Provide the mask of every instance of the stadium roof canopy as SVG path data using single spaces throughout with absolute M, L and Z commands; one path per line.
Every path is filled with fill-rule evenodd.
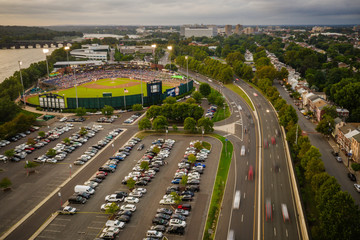
M 55 63 L 54 66 L 55 68 L 59 68 L 68 66 L 72 66 L 87 65 L 101 65 L 105 64 L 101 61 L 97 61 L 95 60 L 93 61 L 60 61 Z

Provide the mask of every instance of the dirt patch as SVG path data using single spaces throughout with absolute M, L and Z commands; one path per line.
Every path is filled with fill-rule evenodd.
M 141 84 L 142 83 L 134 82 L 130 82 L 128 83 L 112 86 L 108 86 L 100 85 L 95 83 L 86 85 L 87 86 L 82 86 L 86 88 L 99 89 L 109 89 L 124 88 L 133 86 Z

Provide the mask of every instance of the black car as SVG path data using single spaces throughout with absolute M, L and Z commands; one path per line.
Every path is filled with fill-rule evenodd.
M 336 157 L 339 156 L 339 153 L 334 151 L 330 152 L 332 153 L 332 155 Z
M 93 182 L 101 183 L 102 181 L 102 179 L 95 177 L 94 177 L 89 180 L 91 181 L 95 181 Z
M 191 180 L 186 183 L 189 185 L 199 185 L 200 183 L 200 181 L 195 179 L 193 180 Z
M 183 195 L 182 197 L 182 201 L 192 201 L 193 200 L 193 196 L 189 195 Z
M 131 217 L 127 215 L 121 215 L 117 217 L 116 216 L 116 220 L 117 220 L 128 223 L 129 222 Z
M 80 196 L 71 196 L 68 200 L 69 203 L 79 204 L 83 204 L 86 203 L 87 200 L 84 198 Z
M 167 220 L 171 219 L 170 218 L 170 215 L 168 215 L 163 213 L 159 213 L 155 215 L 155 217 L 160 218 Z
M 130 211 L 124 210 L 119 211 L 116 215 L 118 215 L 116 216 L 126 215 L 130 217 L 132 216 L 132 212 Z
M 157 208 L 157 213 L 160 213 L 170 215 L 174 212 L 170 209 L 164 208 L 159 208 L 158 210 Z
M 110 173 L 115 171 L 116 170 L 110 167 L 104 166 L 101 167 L 100 166 L 98 170 L 101 171 L 107 172 Z
M 194 192 L 189 190 L 181 192 L 182 193 L 179 195 L 184 195 L 182 196 L 187 195 L 191 195 L 193 197 L 194 196 Z
M 186 217 L 180 214 L 172 214 L 171 217 L 171 219 L 178 219 L 184 221 L 186 220 Z
M 146 186 L 147 184 L 147 182 L 145 181 L 137 181 L 135 184 L 135 185 L 140 186 Z
M 157 167 L 153 166 L 155 167 L 150 167 L 149 170 L 155 170 L 153 171 L 158 172 L 161 170 L 159 169 L 161 168 Z
M 123 191 L 116 191 L 115 194 L 117 194 L 117 198 L 127 197 L 128 195 L 129 194 Z
M 350 180 L 355 182 L 356 180 L 356 176 L 354 174 L 350 173 L 348 173 L 348 176 Z
M 168 221 L 164 219 L 155 217 L 152 221 L 153 224 L 162 225 L 167 225 L 168 223 Z
M 166 231 L 168 233 L 172 234 L 176 234 L 183 235 L 185 231 L 186 230 L 182 227 L 176 226 L 171 226 L 167 228 Z
M 75 193 L 74 196 L 80 196 L 84 198 L 89 199 L 91 195 L 90 194 L 85 192 L 80 192 L 82 193 Z

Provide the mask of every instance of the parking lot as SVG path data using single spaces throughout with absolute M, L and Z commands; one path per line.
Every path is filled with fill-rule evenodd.
M 0 178 L 7 177 L 12 181 L 11 192 L 0 192 L 0 202 L 2 206 L 8 206 L 0 211 L 0 232 L 4 232 L 22 218 L 23 216 L 37 205 L 55 189 L 77 172 L 80 166 L 69 166 L 89 147 L 96 143 L 107 135 L 113 128 L 117 128 L 122 126 L 124 120 L 131 116 L 132 113 L 119 114 L 120 116 L 113 124 L 101 124 L 104 129 L 100 131 L 92 138 L 82 146 L 78 148 L 61 162 L 55 164 L 45 163 L 35 168 L 35 172 L 29 175 L 24 167 L 26 160 L 32 160 L 46 153 L 49 149 L 54 147 L 65 138 L 70 136 L 77 131 L 82 126 L 91 126 L 97 123 L 98 116 L 90 116 L 85 122 L 79 123 L 73 123 L 75 128 L 63 134 L 56 140 L 28 155 L 25 159 L 18 162 L 14 162 L 0 163 Z M 64 123 L 56 122 L 49 127 L 43 127 L 38 131 L 33 132 L 26 137 L 16 142 L 14 142 L 0 149 L 0 154 L 3 154 L 6 150 L 14 148 L 22 143 L 26 142 L 29 137 L 33 138 L 37 136 L 39 131 L 46 131 L 50 130 L 56 126 L 64 125 Z M 61 197 L 65 199 L 59 199 L 57 205 L 52 207 L 56 208 L 60 207 L 60 202 L 66 200 L 66 188 Z M 120 138 L 115 143 L 116 146 L 126 141 Z M 100 165 L 101 159 L 98 159 L 99 163 L 94 163 Z M 29 234 L 31 233 L 29 228 Z
M 58 215 L 41 233 L 36 239 L 93 239 L 97 237 L 104 227 L 109 216 L 100 210 L 100 206 L 105 202 L 105 196 L 119 190 L 128 191 L 127 186 L 120 183 L 124 178 L 132 169 L 145 152 L 146 148 L 150 146 L 152 141 L 160 137 L 165 139 L 164 135 L 146 137 L 141 143 L 145 143 L 145 148 L 140 151 L 136 150 L 137 144 L 129 156 L 123 161 L 119 163 L 117 169 L 114 173 L 110 173 L 106 178 L 96 189 L 95 193 L 86 204 L 71 204 L 78 209 L 78 213 L 72 216 L 66 215 Z M 131 221 L 125 225 L 118 236 L 119 239 L 141 239 L 145 237 L 146 231 L 150 228 L 157 209 L 161 207 L 171 208 L 168 206 L 162 206 L 158 203 L 165 193 L 167 187 L 172 185 L 171 182 L 178 167 L 178 163 L 182 159 L 186 149 L 192 140 L 201 139 L 201 137 L 180 136 L 174 135 L 166 136 L 177 141 L 171 151 L 170 156 L 165 160 L 169 163 L 160 167 L 160 171 L 156 174 L 152 181 L 146 186 L 147 192 L 136 205 L 137 209 L 131 218 Z M 171 239 L 201 239 L 211 195 L 221 147 L 220 143 L 216 139 L 204 137 L 204 141 L 211 143 L 212 147 L 211 153 L 205 163 L 207 167 L 201 177 L 200 192 L 196 193 L 194 199 L 189 202 L 192 206 L 192 211 L 186 221 L 187 225 L 184 236 L 171 235 L 165 234 Z M 94 161 L 100 159 L 103 163 L 113 152 L 103 151 Z M 117 150 L 120 146 L 116 143 Z M 81 181 L 76 184 L 82 184 Z

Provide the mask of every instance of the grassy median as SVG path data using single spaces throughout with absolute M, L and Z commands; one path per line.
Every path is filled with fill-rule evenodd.
M 220 212 L 221 207 L 224 193 L 229 169 L 231 162 L 233 150 L 233 144 L 228 140 L 226 144 L 225 137 L 218 135 L 214 134 L 212 136 L 220 140 L 223 145 L 220 160 L 214 185 L 212 197 L 205 226 L 203 240 L 213 239 L 215 235 L 217 223 Z
M 236 93 L 246 101 L 253 111 L 255 110 L 253 105 L 248 96 L 237 86 L 232 83 L 230 84 L 223 85 L 227 88 L 231 90 Z

